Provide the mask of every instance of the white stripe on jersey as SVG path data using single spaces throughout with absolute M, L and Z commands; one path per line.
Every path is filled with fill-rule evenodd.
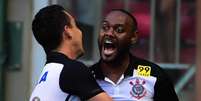
M 30 101 L 65 101 L 67 96 L 68 96 L 68 94 L 62 91 L 59 85 L 59 80 L 61 72 L 64 66 L 63 64 L 55 63 L 49 63 L 47 64 L 46 64 L 40 76 L 40 79 L 39 79 L 37 84 L 30 98 Z M 79 98 L 75 96 L 73 96 L 71 95 L 70 100 L 68 101 L 80 101 L 78 100 Z M 41 100 L 36 100 L 39 99 Z

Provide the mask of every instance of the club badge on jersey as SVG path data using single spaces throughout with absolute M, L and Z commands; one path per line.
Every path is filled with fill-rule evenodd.
M 147 92 L 144 87 L 145 82 L 146 84 L 145 80 L 141 79 L 143 78 L 136 78 L 138 77 L 134 78 L 134 80 L 130 81 L 130 86 L 131 84 L 132 88 L 130 92 L 130 93 L 132 96 L 133 97 L 139 100 L 140 99 L 145 96 Z

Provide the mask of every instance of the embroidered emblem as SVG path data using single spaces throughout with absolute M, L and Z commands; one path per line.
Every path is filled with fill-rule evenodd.
M 132 91 L 131 89 L 130 93 L 132 96 L 133 97 L 137 99 L 140 99 L 145 96 L 147 92 L 144 87 L 143 85 L 146 83 L 145 80 L 139 78 L 135 78 L 133 82 L 131 81 L 130 80 L 130 85 L 132 85 Z
M 149 77 L 151 72 L 151 67 L 149 66 L 138 65 L 137 70 L 137 74 L 141 76 Z

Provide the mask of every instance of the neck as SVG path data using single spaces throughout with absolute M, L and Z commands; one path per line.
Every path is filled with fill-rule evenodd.
M 118 59 L 118 60 L 111 62 L 107 62 L 101 61 L 101 65 L 100 65 L 103 72 L 105 76 L 112 80 L 112 81 L 116 83 L 124 72 L 125 72 L 128 67 L 129 63 L 129 54 L 125 54 L 125 55 Z
M 71 51 L 64 51 L 58 50 L 57 52 L 61 53 L 65 55 L 69 58 L 73 60 L 77 59 L 76 58 L 76 55 Z
M 69 45 L 64 46 L 60 46 L 59 49 L 58 47 L 56 51 L 61 53 L 65 55 L 69 58 L 73 60 L 75 60 L 77 58 L 77 54 L 76 53 L 73 49 L 72 47 L 66 47 L 66 46 L 71 46 Z

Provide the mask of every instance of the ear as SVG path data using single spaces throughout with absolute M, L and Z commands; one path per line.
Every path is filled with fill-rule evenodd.
M 138 39 L 138 35 L 139 33 L 140 32 L 136 31 L 132 34 L 131 43 L 132 45 L 136 43 Z
M 72 37 L 71 33 L 71 29 L 66 25 L 64 27 L 63 38 L 66 39 L 71 39 Z

